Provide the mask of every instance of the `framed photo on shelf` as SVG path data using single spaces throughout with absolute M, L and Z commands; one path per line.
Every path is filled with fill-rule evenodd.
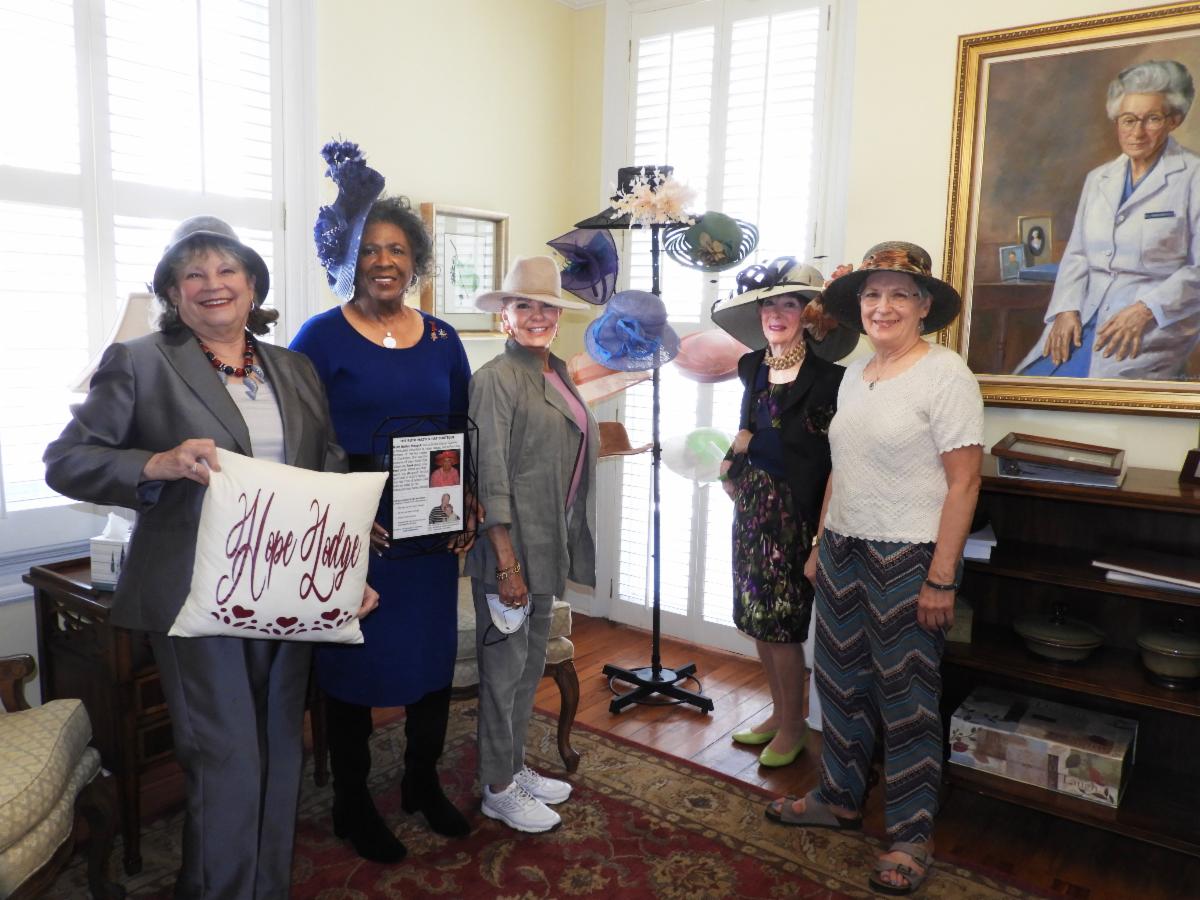
M 1183 484 L 1200 485 L 1200 449 L 1193 449 L 1187 453 L 1178 478 L 1179 483 Z
M 1000 266 L 1000 279 L 1004 282 L 1013 281 L 1019 278 L 1020 271 L 1025 265 L 1025 247 L 1021 244 L 1003 246 L 999 248 Z
M 475 309 L 474 298 L 480 291 L 499 289 L 507 264 L 509 218 L 507 214 L 468 208 L 420 203 L 420 215 L 433 240 L 435 265 L 433 274 L 421 286 L 421 309 L 446 321 L 460 332 L 492 333 L 498 331 L 498 316 Z
M 1052 262 L 1052 217 L 1048 215 L 1039 215 L 1035 216 L 1018 216 L 1018 236 L 1025 253 L 1026 265 L 1033 266 Z
M 1172 188 L 1136 190 L 1121 204 L 1121 172 L 1132 126 L 1119 124 L 1106 107 L 1107 88 L 1125 69 L 1157 60 L 1181 64 L 1193 78 L 1200 78 L 1200 3 L 1190 2 L 1084 16 L 959 37 L 943 275 L 963 296 L 963 314 L 940 334 L 940 340 L 960 352 L 979 380 L 985 403 L 994 406 L 1190 416 L 1200 413 L 1200 351 L 1193 324 L 1200 319 L 1200 293 L 1170 294 L 1174 319 L 1163 325 L 1142 320 L 1138 347 L 1105 345 L 1104 326 L 1134 304 L 1138 291 L 1164 291 L 1200 275 L 1200 264 L 1188 250 L 1200 240 L 1192 225 L 1200 216 L 1200 199 L 1166 202 Z M 1200 153 L 1200 113 L 1169 116 L 1158 176 L 1173 159 Z M 1066 366 L 1045 353 L 1052 323 L 1075 311 L 1083 320 L 1085 345 L 1069 352 Z M 1122 259 L 1142 260 L 1143 247 L 1151 254 L 1135 272 L 1111 265 L 1094 232 L 1102 203 L 1108 203 L 1109 249 Z M 1025 253 L 1021 276 L 1010 280 L 1004 249 L 1019 243 Z M 1125 226 L 1112 230 L 1118 205 Z M 1099 296 L 1112 283 L 1102 308 Z M 1128 328 L 1127 316 L 1112 327 Z

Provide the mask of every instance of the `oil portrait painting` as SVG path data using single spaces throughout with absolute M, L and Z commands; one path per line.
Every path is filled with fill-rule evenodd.
M 1200 76 L 1200 4 L 1180 4 L 1174 9 L 1118 14 L 960 38 L 959 85 L 946 264 L 948 278 L 964 295 L 964 316 L 946 335 L 979 377 L 986 401 L 1004 405 L 1188 414 L 1200 409 L 1200 197 L 1200 114 L 1193 105 Z M 1008 248 L 1023 247 L 1023 259 L 1014 278 Z

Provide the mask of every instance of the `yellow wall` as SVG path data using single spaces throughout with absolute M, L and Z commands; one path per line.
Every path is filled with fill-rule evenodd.
M 543 242 L 568 230 L 577 219 L 596 211 L 594 187 L 598 170 L 603 39 L 603 6 L 575 10 L 552 0 L 317 0 L 317 126 L 322 141 L 336 135 L 359 142 L 372 165 L 386 176 L 388 192 L 406 194 L 415 204 L 424 201 L 502 211 L 510 215 L 510 257 L 549 253 Z M 577 348 L 590 315 L 574 312 L 563 318 L 561 348 Z M 475 366 L 498 351 L 499 341 L 469 341 L 468 351 Z M 325 185 L 323 197 L 333 197 L 332 185 Z
M 1005 0 L 1001 2 L 962 2 L 958 0 L 859 0 L 856 36 L 846 246 L 854 256 L 879 241 L 893 238 L 911 240 L 927 248 L 934 257 L 934 270 L 939 271 L 945 229 L 958 35 L 1151 5 L 1130 0 Z M 1158 417 L 998 409 L 988 408 L 984 442 L 989 446 L 1010 431 L 1025 431 L 1126 448 L 1129 464 L 1178 470 L 1187 450 L 1197 445 L 1197 427 L 1195 421 Z
M 575 10 L 553 0 L 356 0 L 355 4 L 318 0 L 318 128 L 322 137 L 338 134 L 361 143 L 372 161 L 388 178 L 389 190 L 406 193 L 414 200 L 501 210 L 511 214 L 510 257 L 546 252 L 544 240 L 569 229 L 575 220 L 596 211 L 595 193 L 601 148 L 604 6 Z M 1148 5 L 1129 0 L 1014 0 L 963 3 L 958 0 L 859 0 L 855 35 L 853 101 L 838 113 L 851 116 L 850 167 L 845 243 L 852 258 L 880 239 L 905 238 L 927 247 L 940 269 L 950 157 L 955 63 L 958 35 Z M 1125 447 L 1131 464 L 1174 469 L 1198 439 L 1194 421 L 1158 417 L 988 409 L 985 438 L 989 445 L 1013 429 Z M 580 348 L 588 313 L 567 313 L 556 348 L 564 357 Z M 496 352 L 498 341 L 468 342 L 476 366 Z

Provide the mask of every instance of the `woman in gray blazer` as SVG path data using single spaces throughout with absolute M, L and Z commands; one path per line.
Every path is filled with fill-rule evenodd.
M 335 440 L 323 389 L 307 357 L 256 340 L 279 314 L 262 306 L 270 280 L 263 259 L 219 219 L 202 215 L 179 225 L 154 273 L 153 287 L 161 308 L 159 332 L 107 348 L 83 403 L 73 408 L 73 419 L 45 452 L 48 485 L 71 498 L 136 509 L 138 516 L 126 561 L 113 598 L 112 621 L 119 626 L 148 632 L 171 716 L 176 755 L 186 774 L 187 804 L 176 898 L 287 898 L 289 891 L 295 816 L 302 762 L 302 720 L 310 654 L 309 644 L 226 637 L 179 638 L 166 635 L 189 592 L 202 499 L 218 448 L 314 470 L 345 471 L 347 459 Z M 375 604 L 369 587 L 360 616 Z
M 537 684 L 544 671 L 553 597 L 562 596 L 567 578 L 590 587 L 595 584 L 594 519 L 594 476 L 598 445 L 597 425 L 571 380 L 563 361 L 550 352 L 562 308 L 588 309 L 585 304 L 562 296 L 558 267 L 548 256 L 517 260 L 500 290 L 480 295 L 477 308 L 498 313 L 509 337 L 503 354 L 478 369 L 470 384 L 470 415 L 478 428 L 478 493 L 486 515 L 482 527 L 488 539 L 477 542 L 468 559 L 476 613 L 478 662 L 480 675 L 478 741 L 483 813 L 520 831 L 541 832 L 556 827 L 562 820 L 550 806 L 567 800 L 571 784 L 542 776 L 524 764 L 524 744 Z M 494 627 L 488 596 L 505 607 L 530 609 L 525 623 L 508 635 Z

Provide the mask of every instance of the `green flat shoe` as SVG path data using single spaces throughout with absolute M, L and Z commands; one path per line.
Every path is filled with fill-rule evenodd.
M 804 749 L 807 742 L 807 733 L 790 752 L 780 753 L 773 751 L 766 746 L 759 755 L 759 765 L 771 768 L 782 767 L 792 764 Z
M 769 743 L 777 733 L 777 729 L 773 730 L 758 732 L 748 728 L 747 730 L 736 732 L 731 735 L 733 741 L 740 744 L 755 746 Z

